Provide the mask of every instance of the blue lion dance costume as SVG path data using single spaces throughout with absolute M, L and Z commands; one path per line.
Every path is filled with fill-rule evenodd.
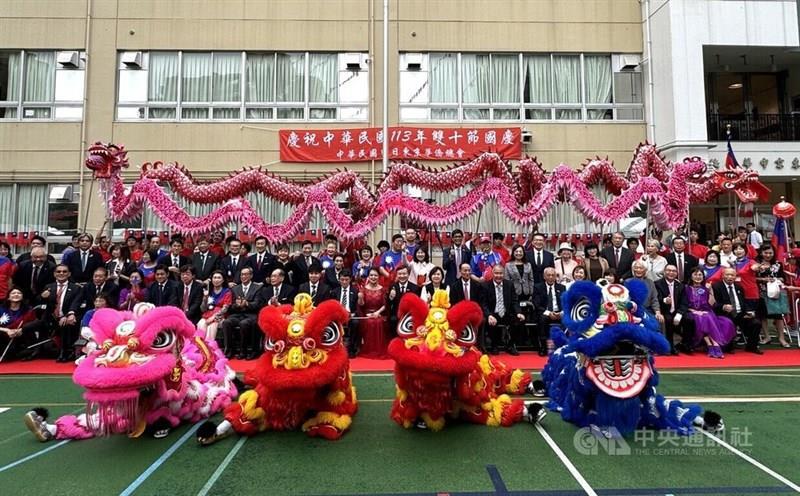
M 664 398 L 655 390 L 659 380 L 652 354 L 666 354 L 670 348 L 655 317 L 644 311 L 648 288 L 643 283 L 633 280 L 624 284 L 607 284 L 603 286 L 585 281 L 576 281 L 562 297 L 563 319 L 566 331 L 553 327 L 551 334 L 557 348 L 550 357 L 541 375 L 550 400 L 547 407 L 560 413 L 563 419 L 582 427 L 596 427 L 607 437 L 616 430 L 624 436 L 640 428 L 669 429 L 684 435 L 691 434 L 695 427 L 718 433 L 725 428 L 721 416 L 711 411 L 702 412 L 702 407 Z

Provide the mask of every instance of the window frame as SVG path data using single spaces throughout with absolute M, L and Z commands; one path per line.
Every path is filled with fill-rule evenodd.
M 402 52 L 399 57 L 400 65 L 398 72 L 398 93 L 403 94 L 402 86 L 403 73 L 416 72 L 408 70 L 404 63 L 406 53 L 421 53 L 423 59 L 421 71 L 427 73 L 427 82 L 425 91 L 427 98 L 425 103 L 406 103 L 398 100 L 398 113 L 400 122 L 407 123 L 487 123 L 491 122 L 546 123 L 620 123 L 625 122 L 644 123 L 644 103 L 617 103 L 615 75 L 621 71 L 614 71 L 614 53 L 602 52 L 442 52 L 432 51 L 430 52 Z M 494 61 L 493 56 L 515 54 L 518 58 L 519 99 L 517 104 L 491 102 L 494 98 L 490 92 L 489 119 L 467 119 L 464 110 L 486 108 L 486 103 L 463 103 L 463 69 L 462 58 L 463 54 L 488 54 L 490 71 L 489 82 L 493 93 L 495 81 Z M 430 96 L 431 92 L 430 75 L 430 55 L 436 53 L 451 53 L 457 56 L 457 103 L 432 103 Z M 555 103 L 552 92 L 556 82 L 553 66 L 555 56 L 579 56 L 580 103 Z M 530 55 L 547 55 L 549 59 L 549 72 L 550 88 L 549 103 L 525 103 L 525 57 Z M 607 56 L 611 72 L 611 103 L 587 103 L 586 72 L 586 56 Z M 641 110 L 642 119 L 623 119 L 618 116 L 618 110 Z M 433 111 L 451 109 L 457 110 L 455 119 L 432 118 Z M 580 110 L 579 119 L 557 119 L 557 110 Z M 611 110 L 611 119 L 588 119 L 590 110 Z M 497 119 L 498 111 L 519 110 L 519 116 L 515 119 Z M 528 111 L 548 112 L 547 119 L 528 118 Z M 406 109 L 420 111 L 425 117 L 410 117 L 402 115 Z
M 348 102 L 341 103 L 337 89 L 337 102 L 311 102 L 309 78 L 310 55 L 315 53 L 335 55 L 337 84 L 340 71 L 340 63 L 345 53 L 360 53 L 366 57 L 366 52 L 294 51 L 276 51 L 246 50 L 236 51 L 214 50 L 210 51 L 194 50 L 161 50 L 141 51 L 147 58 L 147 66 L 137 69 L 124 68 L 120 57 L 125 50 L 117 51 L 116 81 L 115 122 L 229 122 L 354 122 L 363 123 L 369 121 L 369 96 L 361 103 Z M 150 55 L 156 52 L 177 52 L 177 102 L 137 102 L 120 100 L 120 75 L 125 71 L 150 70 L 149 59 Z M 207 102 L 182 102 L 183 70 L 183 57 L 184 53 L 195 53 L 210 54 L 212 71 L 209 86 L 211 100 Z M 240 91 L 239 100 L 235 102 L 218 102 L 213 100 L 213 76 L 214 56 L 218 53 L 237 53 L 241 54 L 240 67 Z M 303 76 L 303 101 L 278 101 L 277 60 L 280 53 L 293 54 L 302 54 L 304 71 Z M 273 60 L 271 101 L 259 102 L 248 101 L 247 86 L 247 63 L 249 54 L 256 55 L 270 55 Z M 209 110 L 206 118 L 183 118 L 183 109 L 204 108 Z M 312 110 L 336 108 L 335 117 L 323 119 L 311 117 Z M 341 119 L 342 109 L 358 109 L 364 113 L 363 119 Z M 239 115 L 235 118 L 222 118 L 214 117 L 214 111 L 221 109 L 238 109 Z M 120 109 L 137 108 L 143 110 L 142 117 L 132 118 L 120 117 Z M 302 109 L 302 118 L 278 118 L 280 111 L 285 109 Z M 152 108 L 163 109 L 174 109 L 174 117 L 158 118 L 151 117 Z M 268 109 L 271 117 L 247 117 L 250 110 Z M 358 71 L 367 75 L 371 68 L 367 66 Z
M 0 117 L 0 122 L 82 122 L 84 115 L 84 104 L 87 72 L 86 71 L 87 58 L 85 50 L 79 49 L 8 49 L 1 52 L 18 54 L 20 58 L 17 79 L 19 86 L 17 100 L 6 100 L 0 101 L 0 107 L 7 109 L 14 109 L 16 113 L 15 117 Z M 56 58 L 51 76 L 52 98 L 48 101 L 26 101 L 25 94 L 27 79 L 28 53 L 51 53 Z M 56 99 L 57 77 L 59 71 L 70 72 L 81 72 L 83 77 L 83 91 L 79 100 L 60 100 Z M 59 52 L 79 52 L 79 66 L 75 68 L 67 68 L 59 65 L 57 59 Z M 25 117 L 25 111 L 29 109 L 48 109 L 50 114 L 46 117 Z M 80 109 L 80 116 L 70 117 L 56 117 L 57 109 Z

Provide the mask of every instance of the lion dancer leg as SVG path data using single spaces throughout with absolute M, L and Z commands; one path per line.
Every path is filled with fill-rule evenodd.
M 659 429 L 669 429 L 685 435 L 691 433 L 694 427 L 713 433 L 723 432 L 724 428 L 724 421 L 718 413 L 708 410 L 704 412 L 699 405 L 685 404 L 675 399 L 668 399 L 650 389 L 643 400 L 642 427 L 649 427 Z
M 36 408 L 24 414 L 24 421 L 26 426 L 40 442 L 46 442 L 55 439 L 87 439 L 95 437 L 95 433 L 89 426 L 86 414 L 76 415 L 66 415 L 59 418 L 53 423 L 48 423 L 47 420 L 49 413 L 47 409 L 41 408 Z
M 321 437 L 331 440 L 339 439 L 349 428 L 352 422 L 352 416 L 357 412 L 357 401 L 355 388 L 352 384 L 352 377 L 348 366 L 343 374 L 332 384 L 330 392 L 321 400 L 316 409 L 316 415 L 305 422 L 301 429 L 311 437 Z
M 224 411 L 224 419 L 218 426 L 210 421 L 204 423 L 197 431 L 197 440 L 200 445 L 209 445 L 235 432 L 241 435 L 251 436 L 267 429 L 266 414 L 264 406 L 267 393 L 262 386 L 241 393 L 236 402 L 230 404 Z

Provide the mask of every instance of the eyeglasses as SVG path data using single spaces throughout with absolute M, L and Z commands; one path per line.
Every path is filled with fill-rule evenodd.
M 54 273 L 67 273 L 70 271 L 66 270 L 55 270 Z

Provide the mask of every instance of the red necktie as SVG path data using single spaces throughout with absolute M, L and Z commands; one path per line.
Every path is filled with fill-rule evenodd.
M 183 307 L 182 307 L 184 311 L 187 311 L 189 306 L 189 294 L 190 290 L 189 286 L 185 286 L 183 297 Z

